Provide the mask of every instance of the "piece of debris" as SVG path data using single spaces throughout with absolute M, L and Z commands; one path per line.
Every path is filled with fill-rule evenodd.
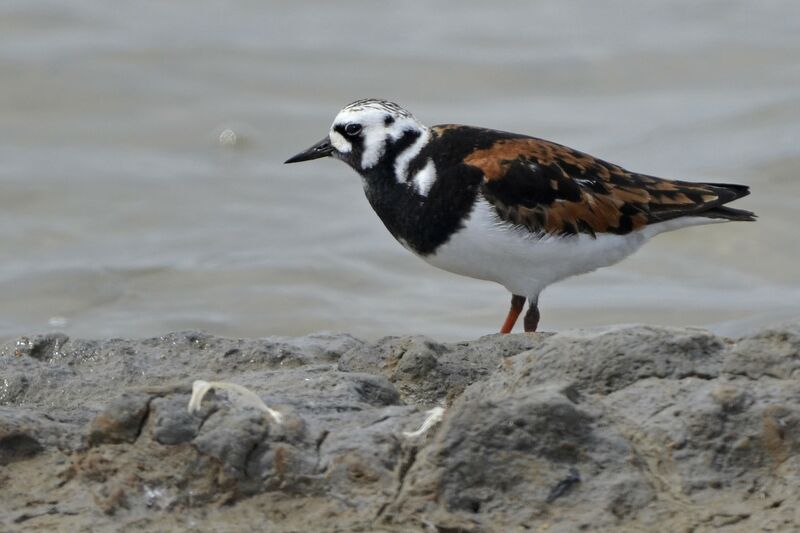
M 557 483 L 551 490 L 546 500 L 549 504 L 565 494 L 572 486 L 581 481 L 579 473 L 576 468 L 571 468 L 568 476 Z
M 403 435 L 408 438 L 415 438 L 423 435 L 433 426 L 442 420 L 445 410 L 443 407 L 436 407 L 426 412 L 426 418 L 420 428 L 412 432 L 403 432 Z
M 271 416 L 275 422 L 280 424 L 282 421 L 282 415 L 278 412 L 268 407 L 259 396 L 250 390 L 240 385 L 234 383 L 197 380 L 193 382 L 192 393 L 188 406 L 189 413 L 194 413 L 200 409 L 203 397 L 212 389 L 220 389 L 235 393 L 231 400 L 243 406 L 251 406 L 263 411 Z

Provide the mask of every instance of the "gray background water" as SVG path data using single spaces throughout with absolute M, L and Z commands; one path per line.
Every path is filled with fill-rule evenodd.
M 623 264 L 551 287 L 542 296 L 543 330 L 621 322 L 703 325 L 725 332 L 742 331 L 779 318 L 800 314 L 800 208 L 800 2 L 787 1 L 559 2 L 302 2 L 162 0 L 141 2 L 4 0 L 0 5 L 0 337 L 55 329 L 82 336 L 144 336 L 193 327 L 228 335 L 300 334 L 317 330 L 344 330 L 370 339 L 384 334 L 423 333 L 442 338 L 472 338 L 499 328 L 509 299 L 502 287 L 455 276 L 425 265 L 394 242 L 368 207 L 356 174 L 338 162 L 322 161 L 284 168 L 282 161 L 323 136 L 338 108 L 359 97 L 377 96 L 397 100 L 426 123 L 461 122 L 537 135 L 579 148 L 632 169 L 661 176 L 751 184 L 754 194 L 736 205 L 759 212 L 758 223 L 699 227 L 661 236 Z M 219 142 L 226 128 L 236 133 L 236 144 Z

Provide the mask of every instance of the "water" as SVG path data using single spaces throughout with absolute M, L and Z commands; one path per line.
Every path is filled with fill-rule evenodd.
M 226 335 L 259 336 L 339 329 L 366 338 L 418 332 L 444 339 L 472 338 L 499 328 L 509 299 L 502 287 L 437 271 L 404 251 L 386 232 L 363 197 L 359 178 L 341 163 L 322 161 L 286 167 L 281 162 L 323 136 L 338 108 L 355 99 L 370 96 L 395 99 L 427 123 L 456 122 L 489 126 L 553 139 L 639 171 L 669 177 L 751 184 L 755 193 L 735 206 L 757 211 L 759 222 L 693 228 L 661 236 L 620 265 L 553 286 L 541 296 L 543 330 L 624 322 L 697 325 L 733 334 L 800 313 L 800 215 L 800 5 L 796 1 L 552 2 L 441 2 L 365 3 L 361 2 L 159 1 L 129 3 L 4 0 L 0 14 L 0 337 L 56 330 L 74 335 L 136 337 L 195 327 Z

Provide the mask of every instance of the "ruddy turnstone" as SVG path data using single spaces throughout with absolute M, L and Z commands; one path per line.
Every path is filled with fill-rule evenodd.
M 635 173 L 560 144 L 533 137 L 484 128 L 450 124 L 427 127 L 398 104 L 378 99 L 363 99 L 344 107 L 335 117 L 328 136 L 285 162 L 292 163 L 332 156 L 345 162 L 361 175 L 366 197 L 390 233 L 407 249 L 438 268 L 470 277 L 498 282 L 512 293 L 511 307 L 500 332 L 510 333 L 527 299 L 530 306 L 524 318 L 524 331 L 535 331 L 539 321 L 538 298 L 543 289 L 554 282 L 619 262 L 657 234 L 688 226 L 718 222 L 756 220 L 753 212 L 724 206 L 750 193 L 745 185 L 676 181 Z

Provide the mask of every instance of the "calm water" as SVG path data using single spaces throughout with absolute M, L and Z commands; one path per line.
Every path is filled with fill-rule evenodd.
M 306 2 L 162 0 L 142 2 L 3 0 L 0 13 L 0 337 L 58 329 L 79 336 L 144 336 L 193 327 L 228 335 L 260 336 L 340 329 L 369 339 L 388 334 L 422 333 L 445 339 L 472 338 L 498 329 L 509 302 L 504 288 L 438 271 L 407 253 L 389 236 L 364 199 L 359 178 L 341 163 L 327 160 L 284 168 L 282 161 L 323 136 L 338 108 L 359 97 L 376 96 L 397 100 L 426 123 L 457 122 L 489 126 L 553 139 L 640 171 L 663 176 L 751 184 L 755 194 L 736 205 L 759 213 L 759 223 L 694 228 L 661 236 L 623 264 L 550 287 L 541 298 L 543 330 L 624 322 L 700 325 L 730 334 L 800 313 L 800 2 L 787 1 L 559 2 L 509 2 L 501 9 L 488 2 Z

